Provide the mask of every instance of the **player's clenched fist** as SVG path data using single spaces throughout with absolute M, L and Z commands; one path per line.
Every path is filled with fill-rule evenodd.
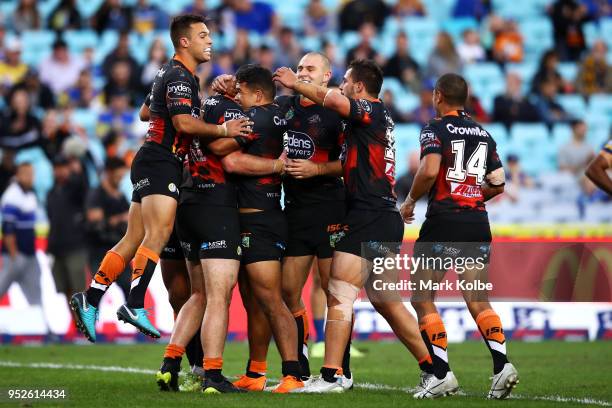
M 413 221 L 415 217 L 414 218 L 415 201 L 408 197 L 407 197 L 403 204 L 401 205 L 400 210 L 400 214 L 403 220 L 406 224 L 409 224 Z
M 282 68 L 277 69 L 274 74 L 273 79 L 277 82 L 288 88 L 293 89 L 297 80 L 297 76 L 290 68 L 284 67 L 280 67 Z

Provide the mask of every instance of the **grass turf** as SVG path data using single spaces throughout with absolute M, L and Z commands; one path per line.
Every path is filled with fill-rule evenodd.
M 519 371 L 521 381 L 515 392 L 518 397 L 502 402 L 483 400 L 490 384 L 491 362 L 489 353 L 483 343 L 471 342 L 449 345 L 449 358 L 464 395 L 432 401 L 417 401 L 400 388 L 413 387 L 418 382 L 419 368 L 399 342 L 355 342 L 357 347 L 366 352 L 366 357 L 353 360 L 352 367 L 357 385 L 367 383 L 395 387 L 391 389 L 366 389 L 359 387 L 350 392 L 337 395 L 275 395 L 267 393 L 252 393 L 244 395 L 204 395 L 200 393 L 162 393 L 157 390 L 153 374 L 96 371 L 91 369 L 14 367 L 1 367 L 0 386 L 0 406 L 112 407 L 116 406 L 147 407 L 165 406 L 200 407 L 204 404 L 215 406 L 268 407 L 272 404 L 290 405 L 294 407 L 328 406 L 357 408 L 368 406 L 409 406 L 413 407 L 436 406 L 452 406 L 473 407 L 497 405 L 523 407 L 555 407 L 588 406 L 582 400 L 591 399 L 612 405 L 612 342 L 578 343 L 552 342 L 509 344 L 510 358 Z M 155 370 L 160 366 L 164 346 L 160 344 L 138 344 L 134 345 L 59 345 L 39 347 L 7 346 L 0 347 L 0 364 L 10 362 L 22 364 L 41 363 L 128 367 Z M 15 388 L 24 389 L 40 389 L 61 388 L 67 390 L 68 399 L 60 401 L 43 400 L 22 402 L 7 401 L 6 390 Z M 247 356 L 247 346 L 242 343 L 228 343 L 225 353 L 224 374 L 234 376 L 243 372 Z M 270 378 L 280 377 L 280 361 L 275 350 L 271 349 L 268 365 Z M 315 373 L 322 363 L 320 359 L 311 359 L 311 367 Z M 558 397 L 571 400 L 564 402 L 552 399 Z M 188 366 L 185 358 L 183 368 Z

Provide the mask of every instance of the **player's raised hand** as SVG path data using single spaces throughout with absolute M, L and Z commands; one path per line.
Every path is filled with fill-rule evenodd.
M 222 126 L 225 127 L 225 137 L 248 136 L 252 131 L 252 127 L 253 123 L 248 118 L 242 117 L 244 118 L 235 119 L 224 122 Z
M 415 205 L 415 201 L 409 198 L 406 198 L 406 199 L 400 208 L 400 214 L 405 224 L 411 224 L 414 220 L 415 218 L 414 213 Z
M 221 94 L 226 94 L 234 89 L 234 76 L 227 74 L 223 74 L 216 77 L 213 81 L 211 86 L 214 91 Z
M 276 70 L 273 76 L 274 81 L 275 81 L 290 89 L 293 89 L 297 80 L 297 75 L 289 68 L 285 67 L 281 67 Z
M 313 162 L 309 160 L 301 159 L 289 159 L 286 165 L 286 173 L 297 179 L 302 179 L 314 177 L 320 175 L 320 169 L 318 164 Z

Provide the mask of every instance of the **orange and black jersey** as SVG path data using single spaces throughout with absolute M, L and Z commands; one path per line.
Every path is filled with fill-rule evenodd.
M 356 100 L 350 98 L 350 112 L 349 117 L 343 120 L 343 133 L 344 143 L 342 155 L 343 168 L 347 197 L 347 204 L 350 209 L 396 211 L 396 197 L 393 189 L 395 182 L 395 145 L 393 133 L 394 124 L 383 103 L 379 100 L 370 101 L 363 99 Z
M 248 118 L 254 123 L 252 133 L 248 138 L 244 138 L 242 142 L 244 146 L 243 152 L 248 154 L 276 160 L 281 155 L 283 148 L 283 135 L 286 130 L 286 122 L 283 114 L 278 105 L 272 103 L 266 105 L 256 106 L 245 112 Z M 238 204 L 240 208 L 254 208 L 263 210 L 280 209 L 281 185 L 281 179 L 279 175 L 269 175 L 267 176 L 240 176 L 238 184 Z
M 336 112 L 322 107 L 312 102 L 306 102 L 298 96 L 281 96 L 276 98 L 276 102 L 280 107 L 287 122 L 287 130 L 284 141 L 289 159 L 306 159 L 318 163 L 323 163 L 338 160 L 341 149 L 340 135 L 341 131 L 341 118 Z M 286 206 L 305 206 L 327 201 L 341 201 L 345 200 L 344 186 L 340 177 L 320 176 L 301 180 L 289 176 L 283 179 Z
M 440 170 L 435 182 L 429 193 L 427 217 L 446 215 L 452 215 L 453 219 L 460 219 L 465 221 L 484 222 L 488 221 L 481 185 L 485 180 L 487 174 L 503 166 L 496 150 L 496 143 L 488 132 L 479 124 L 472 120 L 468 114 L 463 111 L 454 111 L 440 118 L 432 119 L 420 132 L 421 158 L 433 153 L 442 155 L 441 160 Z
M 196 76 L 179 60 L 175 57 L 160 68 L 153 82 L 149 98 L 150 117 L 148 130 L 145 140 L 146 144 L 159 146 L 182 157 L 186 152 L 178 148 L 185 145 L 181 140 L 183 136 L 173 127 L 172 116 L 183 114 L 189 114 L 196 118 L 200 118 L 200 111 L 199 82 Z
M 235 182 L 235 176 L 226 173 L 223 168 L 220 157 L 211 152 L 206 148 L 206 144 L 196 137 L 189 136 L 183 139 L 187 144 L 186 149 L 188 153 L 185 159 L 185 168 L 181 193 L 181 203 L 192 202 L 199 202 L 208 205 L 237 206 L 237 188 Z M 244 113 L 238 104 L 231 98 L 221 95 L 217 95 L 207 98 L 203 103 L 203 120 L 208 123 L 215 124 L 221 124 L 229 120 L 244 117 Z M 243 138 L 236 138 L 239 144 L 244 144 Z

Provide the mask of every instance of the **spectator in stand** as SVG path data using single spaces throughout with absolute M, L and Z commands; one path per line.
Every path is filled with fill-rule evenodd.
M 23 89 L 27 92 L 30 99 L 31 106 L 34 108 L 39 108 L 43 110 L 49 109 L 55 106 L 55 99 L 53 93 L 49 87 L 40 81 L 39 74 L 37 70 L 33 68 L 29 68 L 24 77 L 20 82 L 15 85 L 13 89 L 9 93 L 8 100 L 10 100 L 10 94 L 17 89 Z
M 421 125 L 425 125 L 432 119 L 436 116 L 436 112 L 433 106 L 432 95 L 433 87 L 431 83 L 427 82 L 424 85 L 419 94 L 420 98 L 420 106 L 411 112 L 409 116 L 410 120 L 417 123 Z
M 589 96 L 594 93 L 603 93 L 612 94 L 612 66 L 607 63 L 607 44 L 602 40 L 597 40 L 594 43 L 589 54 L 583 59 L 579 66 L 579 71 L 576 78 L 576 90 L 584 96 Z
M 16 152 L 14 149 L 9 149 L 5 148 L 0 150 L 1 157 L 0 162 L 0 196 L 4 193 L 6 189 L 9 185 L 16 172 L 16 166 L 15 162 Z
M 265 2 L 248 0 L 233 0 L 230 2 L 234 15 L 234 20 L 236 28 L 254 32 L 263 35 L 270 33 L 274 33 L 278 31 L 278 19 L 271 5 Z
M 553 81 L 556 85 L 557 93 L 564 93 L 570 89 L 570 85 L 565 83 L 565 82 L 557 69 L 559 62 L 558 56 L 555 50 L 548 50 L 542 55 L 538 69 L 532 80 L 531 93 L 537 93 L 541 83 L 545 81 Z
M 426 71 L 426 79 L 431 80 L 435 80 L 444 74 L 449 73 L 460 73 L 462 69 L 462 62 L 454 46 L 452 38 L 447 32 L 442 31 L 437 34 L 436 44 L 428 59 Z
M 113 30 L 127 32 L 132 29 L 133 19 L 131 8 L 122 6 L 121 0 L 105 0 L 91 20 L 91 27 L 100 34 L 106 30 Z
M 540 84 L 539 93 L 531 96 L 531 101 L 535 106 L 539 116 L 539 120 L 544 122 L 549 126 L 559 122 L 568 121 L 571 117 L 556 100 L 557 94 L 557 85 L 555 81 L 550 80 L 546 80 Z
M 0 21 L 0 61 L 4 61 L 5 57 L 5 47 L 6 33 L 6 29 L 4 24 L 3 21 Z M 0 20 L 2 20 L 2 14 L 0 14 Z
M 37 8 L 37 0 L 20 0 L 15 10 L 11 16 L 6 19 L 9 29 L 15 32 L 20 33 L 27 30 L 37 30 L 42 28 L 42 23 L 40 15 Z
M 359 29 L 360 41 L 358 45 L 350 50 L 348 52 L 346 56 L 346 63 L 349 64 L 354 60 L 367 59 L 375 60 L 381 65 L 380 57 L 377 51 L 373 48 L 372 43 L 373 38 L 376 36 L 376 27 L 370 22 L 365 22 Z
M 265 68 L 273 72 L 276 67 L 275 63 L 276 59 L 274 50 L 267 45 L 263 44 L 259 48 L 256 55 L 255 62 Z
M 331 79 L 329 81 L 329 86 L 338 86 L 342 83 L 344 72 L 344 61 L 338 55 L 338 50 L 333 42 L 325 40 L 321 45 L 321 51 L 327 58 L 331 67 L 332 75 Z
M 55 8 L 50 14 L 48 20 L 48 24 L 49 28 L 56 31 L 71 30 L 77 30 L 82 28 L 81 16 L 76 5 L 76 0 L 61 0 Z
M 150 92 L 153 81 L 159 70 L 169 59 L 166 47 L 162 39 L 156 38 L 152 43 L 149 50 L 147 61 L 142 69 L 141 84 L 146 92 Z
M 578 0 L 557 0 L 552 6 L 550 14 L 553 26 L 555 47 L 563 61 L 578 61 L 582 53 L 586 48 L 586 43 L 583 31 L 583 26 L 589 19 L 587 7 Z
M 24 78 L 28 70 L 28 65 L 22 62 L 21 57 L 22 46 L 20 40 L 13 38 L 6 42 L 4 51 L 5 57 L 4 61 L 0 61 L 0 89 L 2 94 L 4 94 L 13 86 Z
M 213 64 L 211 73 L 211 77 L 215 78 L 220 75 L 225 74 L 229 74 L 233 75 L 235 71 L 232 58 L 231 52 L 227 50 L 222 50 L 217 52 Z
M 425 16 L 426 12 L 425 8 L 420 0 L 400 0 L 392 7 L 392 13 L 394 17 L 401 18 L 415 16 Z
M 402 175 L 398 177 L 395 185 L 394 190 L 397 196 L 397 202 L 399 206 L 404 202 L 411 188 L 416 174 L 419 167 L 420 159 L 420 151 L 412 151 L 407 155 L 406 160 L 408 164 L 408 168 L 407 172 Z
M 481 123 L 485 123 L 490 122 L 490 118 L 486 111 L 482 105 L 479 98 L 475 94 L 470 94 L 466 102 L 465 107 L 465 111 L 477 122 Z
M 382 29 L 386 19 L 390 14 L 390 8 L 384 0 L 350 0 L 345 2 L 338 13 L 339 29 L 340 33 L 347 31 L 357 31 L 366 22 L 372 22 L 378 30 Z
M 581 3 L 587 6 L 588 14 L 591 18 L 596 19 L 607 18 L 612 17 L 612 3 L 608 0 L 581 0 Z
M 79 108 L 84 109 L 97 108 L 101 108 L 101 103 L 97 100 L 100 95 L 100 92 L 94 89 L 91 72 L 87 69 L 83 69 L 81 72 L 77 81 L 73 87 L 69 88 L 63 96 L 61 105 L 71 108 Z
M 17 165 L 15 180 L 9 186 L 1 197 L 0 202 L 2 217 L 2 271 L 0 275 L 0 299 L 5 295 L 12 283 L 18 283 L 30 305 L 42 305 L 41 288 L 41 273 L 35 252 L 35 227 L 36 215 L 39 204 L 33 189 L 34 175 L 34 169 L 31 163 L 23 162 Z
M 53 162 L 54 184 L 47 196 L 47 213 L 49 221 L 48 250 L 49 254 L 53 256 L 52 271 L 57 291 L 66 295 L 69 300 L 73 294 L 82 290 L 86 287 L 86 279 L 85 268 L 87 261 L 85 227 L 85 199 L 88 189 L 87 177 L 79 160 L 75 158 L 69 159 L 62 155 L 55 157 Z
M 112 78 L 115 73 L 117 63 L 122 62 L 128 64 L 129 78 L 129 87 L 131 92 L 139 92 L 141 87 L 141 68 L 137 61 L 131 56 L 129 46 L 129 32 L 121 32 L 117 46 L 104 60 L 102 67 L 103 73 L 106 78 Z M 123 67 L 119 69 L 126 69 Z
M 491 11 L 491 4 L 490 0 L 457 0 L 454 7 L 453 13 L 453 17 L 472 17 L 480 21 L 485 17 L 489 15 Z
M 16 89 L 11 96 L 9 107 L 5 111 L 2 118 L 2 122 L 0 134 L 0 147 L 6 147 L 17 150 L 28 147 L 39 146 L 41 143 L 41 125 L 39 120 L 32 112 L 28 94 L 24 89 Z
M 135 120 L 134 115 L 134 110 L 130 108 L 129 99 L 130 101 L 130 96 L 126 91 L 117 90 L 116 92 L 109 95 L 108 109 L 101 113 L 98 118 L 98 125 L 96 131 L 99 137 L 105 135 L 112 129 L 122 134 L 126 135 L 129 141 L 137 142 L 135 141 L 136 135 L 133 134 L 132 129 Z
M 160 10 L 158 6 L 150 4 L 148 0 L 138 0 L 137 4 L 134 8 L 132 13 L 133 17 L 133 29 L 138 33 L 142 35 L 150 33 L 154 30 L 158 30 L 167 29 L 169 25 L 169 18 L 167 14 Z
M 572 134 L 572 139 L 566 144 L 561 147 L 558 154 L 558 162 L 559 170 L 569 172 L 577 176 L 582 176 L 589 162 L 595 157 L 595 153 L 592 147 L 586 142 L 587 126 L 585 122 L 581 120 L 576 120 L 571 122 Z
M 395 101 L 395 97 L 391 90 L 387 89 L 383 92 L 382 100 L 384 104 L 387 111 L 395 123 L 403 123 L 408 122 L 408 118 L 397 109 Z
M 49 110 L 46 113 L 42 121 L 42 129 L 41 129 L 43 140 L 43 148 L 46 155 L 50 162 L 54 161 L 55 157 L 61 154 L 62 148 L 66 139 L 68 139 L 71 135 L 70 123 L 66 118 L 65 112 L 60 113 L 56 110 Z
M 252 56 L 252 52 L 248 36 L 248 31 L 244 30 L 236 30 L 236 39 L 232 53 L 233 57 L 234 64 L 236 68 L 245 64 L 251 62 Z
M 495 122 L 500 122 L 509 127 L 516 122 L 536 122 L 539 118 L 536 108 L 522 93 L 522 80 L 519 75 L 513 72 L 509 72 L 506 76 L 506 92 L 495 97 L 492 120 Z
M 119 61 L 113 64 L 110 75 L 109 80 L 104 88 L 104 99 L 106 104 L 110 104 L 110 96 L 114 94 L 125 94 L 129 96 L 129 100 L 130 106 L 134 106 L 138 100 L 141 100 L 142 86 L 134 84 L 131 80 L 131 68 L 127 61 Z
M 418 92 L 422 81 L 418 63 L 411 56 L 409 52 L 409 40 L 407 34 L 403 31 L 399 31 L 396 37 L 396 52 L 388 59 L 383 68 L 383 73 L 385 77 L 394 77 L 401 81 L 405 86 L 409 88 L 414 92 Z
M 532 178 L 523 171 L 520 164 L 518 155 L 514 154 L 509 154 L 505 163 L 506 173 L 506 185 L 504 191 L 505 195 L 513 202 L 517 202 L 520 197 L 520 191 L 526 188 L 533 188 L 535 184 Z
M 457 47 L 457 51 L 464 65 L 471 64 L 475 62 L 480 62 L 486 60 L 486 52 L 480 41 L 480 37 L 477 31 L 471 28 L 465 30 L 462 34 L 462 42 Z
M 328 12 L 321 0 L 310 0 L 310 1 L 306 9 L 304 25 L 304 31 L 307 36 L 321 36 L 327 34 L 335 29 L 335 15 L 328 13 Z
M 92 273 L 98 270 L 100 264 L 109 247 L 120 240 L 126 231 L 127 227 L 129 204 L 126 198 L 120 189 L 120 185 L 127 171 L 126 163 L 122 159 L 110 157 L 106 161 L 103 174 L 99 186 L 88 193 L 86 201 L 86 225 L 88 240 L 88 264 Z M 131 280 L 130 266 L 126 264 L 126 268 L 117 281 L 126 298 L 129 293 Z
M 496 61 L 503 64 L 510 62 L 515 63 L 522 62 L 524 54 L 524 47 L 522 35 L 521 35 L 516 22 L 512 20 L 507 20 L 502 23 L 500 30 L 495 27 L 495 39 L 493 45 L 493 56 Z
M 70 54 L 68 50 L 66 42 L 61 39 L 54 41 L 52 54 L 41 63 L 41 67 L 45 67 L 40 71 L 40 78 L 42 82 L 49 86 L 55 95 L 59 95 L 75 84 L 82 69 L 85 68 L 85 62 L 82 58 Z
M 278 51 L 276 54 L 275 66 L 296 67 L 299 60 L 303 56 L 303 51 L 298 40 L 296 38 L 292 29 L 287 27 L 282 27 L 278 39 Z
M 205 5 L 205 0 L 194 0 L 188 4 L 182 11 L 183 14 L 194 14 L 205 15 L 210 18 L 211 10 L 207 8 L 206 3 Z

